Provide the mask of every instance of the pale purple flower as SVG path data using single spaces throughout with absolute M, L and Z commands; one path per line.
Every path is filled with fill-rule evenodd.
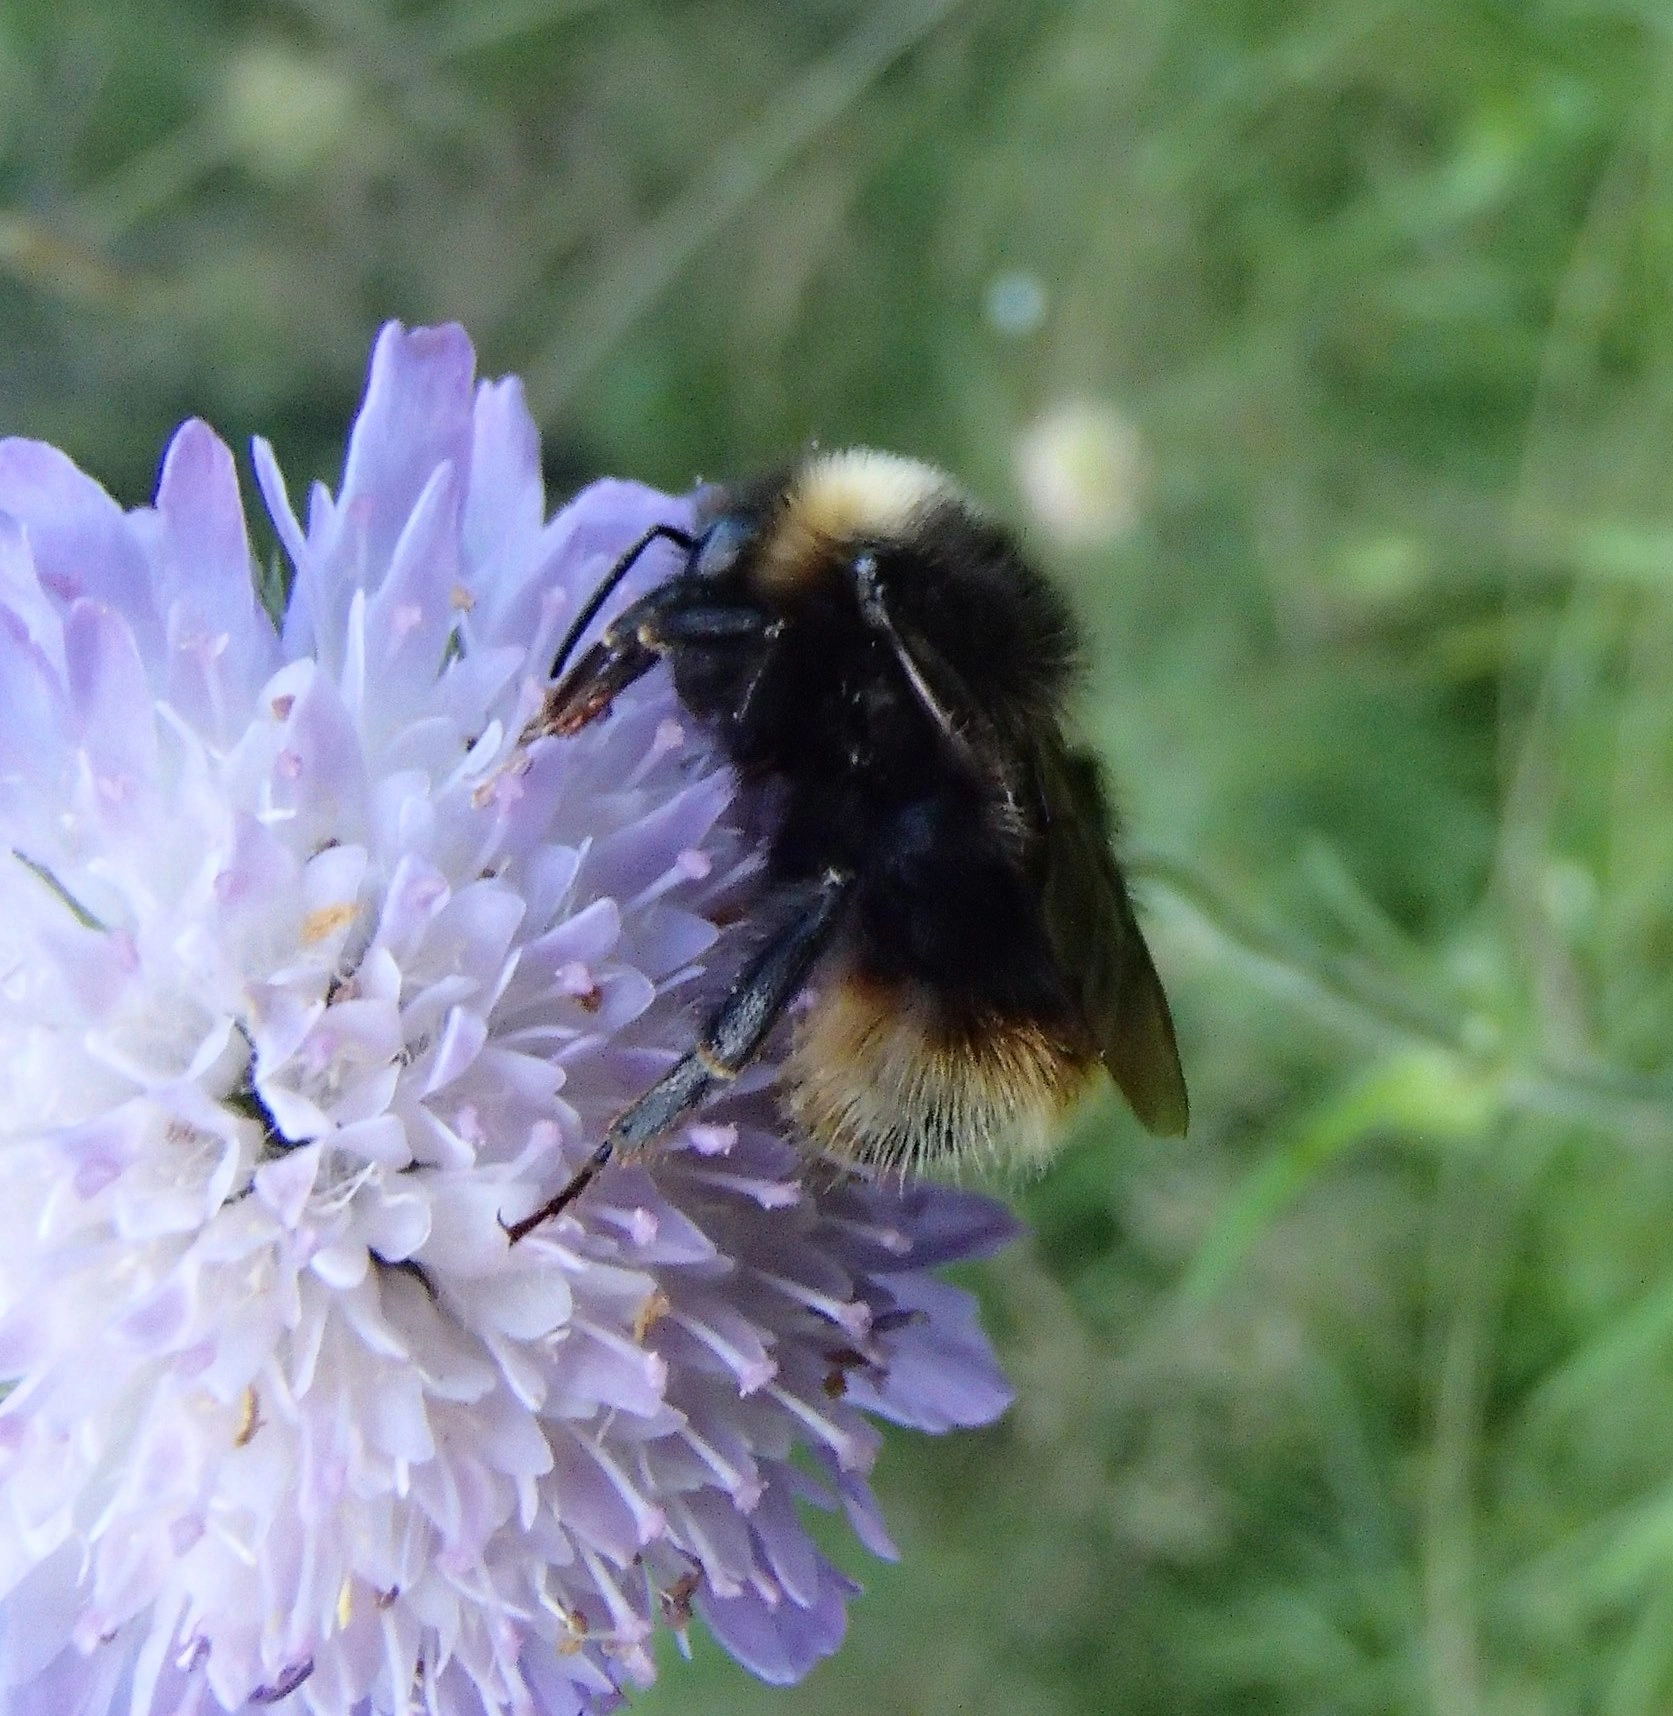
M 975 1196 L 838 1179 L 786 1143 L 765 1069 L 652 1156 L 612 1167 L 567 1214 L 511 1246 L 503 1229 L 563 1185 L 609 1118 L 687 1046 L 702 996 L 731 964 L 758 879 L 726 774 L 655 673 L 585 734 L 518 747 L 563 621 L 624 545 L 654 520 L 687 520 L 688 504 L 610 481 L 545 519 L 536 434 L 515 381 L 477 385 L 462 332 L 386 329 L 336 497 L 316 488 L 300 525 L 268 448 L 256 445 L 257 475 L 295 579 L 282 627 L 259 606 L 232 456 L 200 422 L 175 436 L 152 508 L 127 513 L 50 446 L 0 441 L 0 1386 L 0 1706 L 11 1716 L 287 1710 L 571 1713 L 606 1709 L 652 1674 L 652 1631 L 699 1617 L 756 1674 L 789 1682 L 838 1644 L 851 1585 L 812 1545 L 799 1511 L 839 1505 L 871 1551 L 892 1553 L 866 1482 L 881 1417 L 935 1431 L 992 1420 L 1008 1398 L 967 1297 L 928 1271 L 1003 1243 L 1009 1219 Z

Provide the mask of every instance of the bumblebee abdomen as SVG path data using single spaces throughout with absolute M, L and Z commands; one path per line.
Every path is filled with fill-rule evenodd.
M 910 982 L 882 982 L 850 971 L 825 987 L 798 1025 L 785 1072 L 785 1106 L 819 1149 L 835 1158 L 895 1171 L 1042 1164 L 1051 1156 L 1062 1112 L 1079 1094 L 1100 1063 L 1091 1053 L 1061 1034 L 1025 1017 L 955 1017 L 931 988 Z

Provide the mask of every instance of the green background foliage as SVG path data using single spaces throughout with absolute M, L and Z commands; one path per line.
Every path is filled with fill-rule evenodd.
M 869 1584 L 843 1654 L 794 1691 L 754 1687 L 704 1641 L 635 1707 L 645 1712 L 1055 1716 L 1245 1712 L 1644 1716 L 1673 1707 L 1673 625 L 1673 15 L 1657 0 L 428 0 L 4 0 L 0 7 L 0 430 L 50 437 L 135 504 L 177 419 L 201 413 L 235 441 L 267 432 L 292 475 L 334 476 L 372 333 L 383 318 L 465 321 L 490 373 L 522 371 L 546 433 L 554 498 L 599 469 L 673 485 L 754 468 L 813 438 L 881 443 L 942 461 L 1025 529 L 1086 617 L 1091 668 L 1078 720 L 1112 765 L 1151 935 L 1178 1012 L 1196 1119 L 1184 1143 L 1147 1140 L 1110 1098 L 1083 1113 L 1059 1167 L 1015 1191 L 1035 1237 L 972 1275 L 1021 1396 L 997 1429 L 944 1442 L 892 1437 L 879 1482 L 905 1561 L 854 1568 Z M 1028 423 L 1077 398 L 1113 411 L 1129 441 L 1129 521 L 1077 547 L 1033 518 L 1014 455 Z

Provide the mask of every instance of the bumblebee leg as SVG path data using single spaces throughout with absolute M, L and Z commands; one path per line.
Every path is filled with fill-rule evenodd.
M 973 696 L 962 677 L 926 639 L 904 630 L 887 608 L 874 555 L 864 553 L 857 557 L 852 568 L 862 618 L 890 647 L 920 703 L 951 750 L 969 772 L 987 781 L 1020 820 L 1020 786 L 1012 762 L 979 701 Z
M 921 658 L 927 649 L 920 641 L 916 648 L 908 643 L 887 606 L 879 580 L 876 557 L 867 551 L 856 558 L 852 569 L 861 616 L 867 625 L 888 643 L 921 705 L 950 745 L 968 760 L 969 744 L 952 709 L 956 703 L 972 714 L 977 707 L 962 682 L 937 656 L 927 665 Z M 930 672 L 942 682 L 939 688 L 931 681 Z
M 727 1083 L 748 1065 L 799 990 L 835 928 L 855 880 L 850 873 L 828 871 L 807 906 L 750 960 L 706 1025 L 696 1046 L 615 1120 L 587 1162 L 555 1196 L 529 1216 L 514 1224 L 503 1224 L 512 1244 L 568 1206 L 615 1155 L 631 1152 L 653 1141 L 697 1108 L 717 1084 Z
M 659 524 L 651 527 L 620 557 L 589 597 L 560 644 L 549 675 L 554 681 L 562 671 L 569 657 L 609 596 L 638 559 L 658 539 L 669 541 L 690 555 L 697 547 L 697 540 L 689 533 L 669 525 Z
M 639 627 L 640 642 L 660 651 L 682 645 L 721 645 L 757 639 L 774 629 L 774 625 L 762 611 L 753 607 L 696 603 L 669 608 Z
M 770 630 L 770 621 L 759 610 L 745 606 L 725 606 L 704 600 L 704 590 L 678 577 L 658 587 L 619 614 L 561 682 L 548 692 L 542 709 L 529 728 L 530 739 L 545 734 L 571 736 L 607 710 L 617 694 L 648 671 L 665 652 L 687 646 L 724 646 L 753 640 Z
M 549 734 L 571 736 L 608 710 L 616 695 L 648 671 L 659 658 L 657 653 L 644 647 L 633 633 L 617 638 L 611 629 L 599 642 L 594 644 L 560 684 L 546 693 L 544 703 L 524 734 L 524 742 Z

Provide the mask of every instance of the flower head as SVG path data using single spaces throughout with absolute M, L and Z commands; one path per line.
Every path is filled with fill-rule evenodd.
M 688 1045 L 707 972 L 728 970 L 757 877 L 726 773 L 655 674 L 579 737 L 519 746 L 562 623 L 623 547 L 654 521 L 688 522 L 688 503 L 607 481 L 545 519 L 535 430 L 515 381 L 477 385 L 462 332 L 386 329 L 336 497 L 317 487 L 299 523 L 269 448 L 256 444 L 257 475 L 293 577 L 281 624 L 260 606 L 232 457 L 202 423 L 175 436 L 152 508 L 127 513 L 53 448 L 0 441 L 0 1385 L 0 1701 L 12 1716 L 254 1710 L 574 1713 L 613 1707 L 619 1687 L 651 1678 L 653 1629 L 698 1618 L 762 1677 L 790 1681 L 838 1643 L 851 1584 L 811 1544 L 798 1510 L 840 1505 L 871 1550 L 891 1553 L 866 1481 L 882 1417 L 932 1430 L 991 1420 L 1008 1398 L 966 1298 L 927 1271 L 1004 1242 L 1009 1221 L 978 1197 L 817 1176 L 782 1136 L 766 1069 L 650 1156 L 613 1165 L 568 1212 L 512 1245 L 504 1229 L 565 1183 L 613 1115 Z

